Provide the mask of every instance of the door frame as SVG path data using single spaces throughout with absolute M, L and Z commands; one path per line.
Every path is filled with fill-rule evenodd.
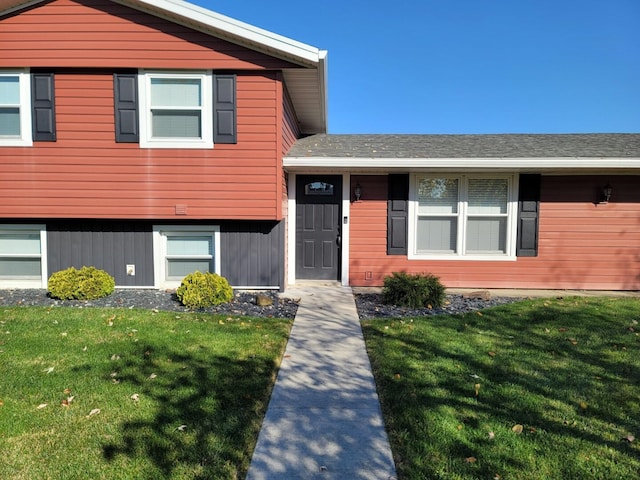
M 341 222 L 342 232 L 341 239 L 342 241 L 340 255 L 338 260 L 340 263 L 340 276 L 339 283 L 343 286 L 349 286 L 349 255 L 350 245 L 349 241 L 350 235 L 350 174 L 346 173 L 333 173 L 312 171 L 308 172 L 289 173 L 288 177 L 287 228 L 287 285 L 292 286 L 296 284 L 296 218 L 297 196 L 296 188 L 297 180 L 297 175 L 342 175 L 342 192 L 341 209 L 342 215 Z

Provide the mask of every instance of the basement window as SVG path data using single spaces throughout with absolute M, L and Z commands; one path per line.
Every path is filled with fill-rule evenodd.
M 25 288 L 46 288 L 46 261 L 43 253 L 46 249 L 46 230 L 44 225 L 19 225 L 5 224 L 0 226 L 0 287 Z
M 218 226 L 154 225 L 154 250 L 156 273 L 156 285 L 161 288 L 178 288 L 185 276 L 196 271 L 220 273 L 219 247 L 220 243 Z

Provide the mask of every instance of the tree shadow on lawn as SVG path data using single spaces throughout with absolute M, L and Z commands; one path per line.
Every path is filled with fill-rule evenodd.
M 122 433 L 121 441 L 103 446 L 103 455 L 110 462 L 123 455 L 139 463 L 151 463 L 145 467 L 147 478 L 167 478 L 179 472 L 186 478 L 242 478 L 246 472 L 271 389 L 276 369 L 273 361 L 259 356 L 247 359 L 228 358 L 207 354 L 205 349 L 194 354 L 146 345 L 119 362 L 118 381 L 124 385 L 131 385 L 139 395 L 138 404 L 145 412 L 119 426 Z
M 383 408 L 389 417 L 400 418 L 400 425 L 393 425 L 392 430 L 411 430 L 411 419 L 393 414 L 403 409 L 430 411 L 441 408 L 455 410 L 460 429 L 467 431 L 454 438 L 442 439 L 441 451 L 436 454 L 442 461 L 479 457 L 497 444 L 488 437 L 489 430 L 501 425 L 507 431 L 516 423 L 525 426 L 519 440 L 528 438 L 544 451 L 553 452 L 558 438 L 567 445 L 592 445 L 594 449 L 616 450 L 618 459 L 629 459 L 624 469 L 634 471 L 640 463 L 640 449 L 637 444 L 622 440 L 628 433 L 640 431 L 640 410 L 637 393 L 640 386 L 640 368 L 623 360 L 637 357 L 638 341 L 623 319 L 612 318 L 612 312 L 587 310 L 582 316 L 573 309 L 569 317 L 561 301 L 535 305 L 522 316 L 507 316 L 508 307 L 497 307 L 478 314 L 444 318 L 432 317 L 423 320 L 440 330 L 439 341 L 424 335 L 387 333 L 383 327 L 365 326 L 368 338 L 376 342 L 398 341 L 403 355 L 397 368 L 402 375 L 394 376 L 392 372 L 377 376 L 381 386 Z M 526 461 L 494 447 L 491 454 L 467 466 L 474 475 L 494 475 L 506 465 L 516 470 L 526 469 Z M 556 478 L 580 472 L 582 458 L 572 455 L 563 456 L 566 450 L 558 456 Z M 438 476 L 433 463 L 418 467 L 427 476 Z M 430 359 L 445 367 L 440 371 L 423 371 Z M 598 332 L 593 333 L 583 325 L 597 325 Z M 442 338 L 452 338 L 452 343 L 443 345 Z M 606 337 L 601 333 L 610 328 L 610 336 Z

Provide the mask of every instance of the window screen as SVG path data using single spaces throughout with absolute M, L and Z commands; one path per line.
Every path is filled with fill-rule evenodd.
M 20 85 L 18 76 L 0 76 L 0 137 L 15 137 L 19 138 L 21 134 L 20 119 Z

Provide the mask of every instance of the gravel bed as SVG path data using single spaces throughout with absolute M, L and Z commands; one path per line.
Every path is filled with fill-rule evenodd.
M 479 298 L 466 297 L 456 294 L 450 294 L 446 295 L 445 306 L 438 308 L 428 308 L 414 309 L 406 307 L 400 307 L 392 305 L 387 305 L 382 302 L 382 295 L 377 293 L 360 293 L 355 295 L 355 300 L 359 315 L 361 320 L 376 318 L 403 317 L 426 316 L 442 314 L 454 314 L 470 312 L 522 300 L 522 298 L 514 297 L 492 297 L 488 300 L 484 300 Z
M 14 290 L 0 290 L 0 306 L 62 306 L 82 308 L 92 307 L 136 308 L 182 312 L 191 311 L 181 304 L 173 291 L 149 289 L 117 289 L 109 296 L 94 300 L 87 301 L 73 300 L 59 300 L 49 297 L 45 289 L 18 289 Z M 274 301 L 272 306 L 260 306 L 256 304 L 256 293 L 250 292 L 235 292 L 234 298 L 231 302 L 212 307 L 196 310 L 200 312 L 215 313 L 234 315 L 279 318 L 294 318 L 298 305 L 296 300 L 280 298 L 277 291 L 260 291 L 261 294 L 269 297 Z
M 182 312 L 190 311 L 177 300 L 174 291 L 148 289 L 116 289 L 113 294 L 103 298 L 89 301 L 69 300 L 57 300 L 48 296 L 45 289 L 15 289 L 13 290 L 0 290 L 0 306 L 68 306 L 80 308 L 91 307 L 136 308 Z M 433 308 L 413 309 L 382 304 L 382 295 L 378 293 L 355 293 L 355 300 L 360 319 L 423 316 L 445 314 L 463 313 L 522 300 L 514 297 L 493 297 L 488 300 L 464 297 L 460 295 L 447 295 L 446 305 L 441 308 Z M 298 307 L 298 299 L 281 297 L 277 291 L 265 291 L 259 292 L 271 298 L 274 304 L 270 306 L 260 306 L 256 304 L 256 293 L 238 291 L 231 302 L 197 311 L 230 315 L 281 318 L 294 318 Z

